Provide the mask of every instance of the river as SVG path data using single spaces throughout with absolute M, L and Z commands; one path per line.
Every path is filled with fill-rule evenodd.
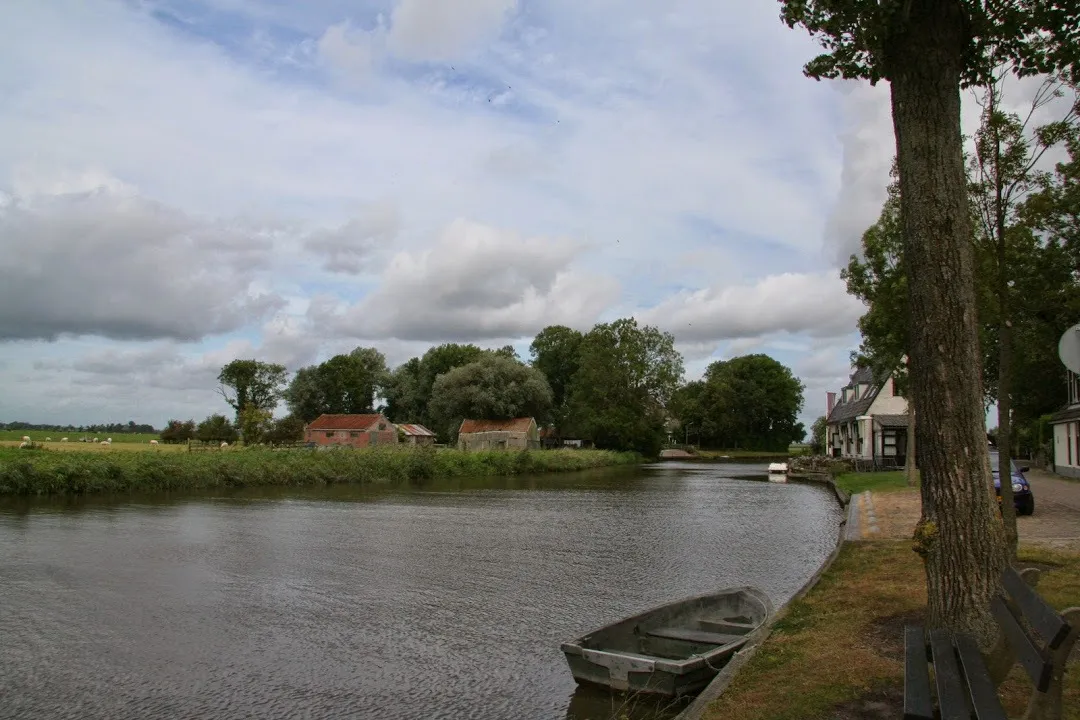
M 265 489 L 163 496 L 21 501 L 0 498 L 0 718 L 285 718 L 516 719 L 565 720 L 569 717 L 609 718 L 612 698 L 576 689 L 558 644 L 615 619 L 686 596 L 744 583 L 760 586 L 779 608 L 810 576 L 834 548 L 841 512 L 830 491 L 816 485 L 769 483 L 763 465 L 665 463 L 646 467 L 538 477 L 435 481 L 407 488 L 341 486 L 312 489 Z

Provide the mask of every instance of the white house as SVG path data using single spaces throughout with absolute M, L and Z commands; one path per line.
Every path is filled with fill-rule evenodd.
M 870 368 L 859 368 L 852 375 L 848 384 L 837 393 L 827 392 L 827 412 L 826 453 L 832 456 L 870 462 L 877 465 L 902 467 L 905 461 L 907 445 L 907 401 L 897 390 L 894 377 L 876 378 Z
M 1068 371 L 1068 405 L 1063 409 L 1052 416 L 1050 422 L 1053 429 L 1054 449 L 1054 469 L 1058 474 L 1080 478 L 1080 375 Z

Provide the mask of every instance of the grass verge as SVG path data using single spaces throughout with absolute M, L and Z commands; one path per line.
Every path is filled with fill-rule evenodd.
M 0 495 L 60 495 L 105 492 L 176 490 L 267 485 L 295 486 L 343 483 L 399 483 L 442 477 L 511 475 L 573 471 L 641 462 L 637 454 L 590 450 L 568 450 L 468 453 L 455 450 L 412 448 L 376 448 L 364 450 L 317 451 L 302 449 L 282 451 L 251 449 L 209 453 L 131 452 L 61 452 L 0 449 Z
M 906 478 L 906 471 L 863 472 L 857 472 L 838 474 L 834 479 L 838 487 L 846 491 L 850 494 L 854 494 L 869 490 L 876 492 L 888 492 L 908 489 Z
M 923 566 L 909 541 L 847 542 L 829 570 L 806 596 L 794 602 L 763 645 L 736 677 L 725 693 L 708 707 L 703 717 L 712 720 L 735 718 L 742 720 L 810 720 L 821 718 L 855 720 L 901 716 L 902 712 L 903 660 L 903 624 L 922 622 L 926 602 Z M 1080 556 L 1025 546 L 1019 556 L 1021 564 L 1037 563 L 1045 570 L 1037 588 L 1046 600 L 1060 609 L 1076 603 L 1080 593 Z M 1026 676 L 1018 667 L 1001 688 L 1005 706 L 1010 716 L 1021 715 L 1031 688 Z M 1074 663 L 1066 675 L 1064 720 L 1080 720 L 1080 671 Z

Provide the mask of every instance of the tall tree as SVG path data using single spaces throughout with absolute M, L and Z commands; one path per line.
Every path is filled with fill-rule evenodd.
M 1018 224 L 1019 213 L 1025 197 L 1037 187 L 1038 175 L 1036 169 L 1045 152 L 1065 138 L 1077 119 L 1071 106 L 1062 120 L 1037 127 L 1033 125 L 1033 118 L 1064 91 L 1066 83 L 1055 77 L 1046 78 L 1037 91 L 1024 118 L 1002 110 L 1003 89 L 1007 71 L 997 68 L 990 80 L 976 95 L 982 109 L 981 125 L 975 136 L 974 154 L 969 163 L 973 197 L 979 223 L 978 237 L 985 247 L 987 257 L 992 259 L 992 294 L 996 309 L 997 370 L 996 393 L 998 412 L 998 441 L 999 478 L 1010 477 L 1013 438 L 1012 411 L 1014 313 L 1012 295 L 1018 266 L 1025 258 L 1017 256 L 1017 245 L 1031 234 Z M 1010 553 L 1015 556 L 1018 539 L 1011 483 L 1001 481 L 1002 512 Z
M 434 384 L 430 404 L 430 411 L 435 429 L 452 440 L 461 421 L 466 418 L 496 420 L 520 417 L 539 417 L 545 415 L 551 407 L 552 393 L 547 381 L 541 372 L 499 353 L 491 353 L 474 362 L 451 370 L 438 376 Z
M 984 84 L 993 65 L 988 48 L 994 47 L 997 62 L 1010 62 L 1021 73 L 1076 67 L 1080 51 L 1072 34 L 1080 22 L 1080 2 L 1040 0 L 1002 3 L 976 0 L 781 0 L 783 20 L 791 27 L 801 23 L 828 51 L 806 64 L 807 75 L 889 81 L 899 170 L 904 251 L 909 283 L 911 396 L 919 421 L 917 428 L 919 461 L 922 474 L 922 518 L 917 528 L 917 547 L 925 561 L 930 625 L 972 632 L 985 650 L 990 648 L 998 633 L 988 606 L 1008 557 L 1003 525 L 995 521 L 985 443 L 981 374 L 969 371 L 979 362 L 970 207 L 967 197 L 960 124 L 960 84 Z
M 262 362 L 252 359 L 237 359 L 224 366 L 218 375 L 219 391 L 227 403 L 235 409 L 237 423 L 239 426 L 242 413 L 249 407 L 271 410 L 276 406 L 285 385 L 287 375 L 286 368 L 282 365 Z M 233 391 L 230 397 L 229 388 Z
M 819 416 L 812 425 L 811 432 L 811 452 L 815 455 L 824 455 L 826 450 L 827 420 L 826 416 Z
M 553 397 L 552 409 L 556 427 L 561 430 L 566 418 L 568 391 L 573 377 L 580 365 L 580 348 L 584 334 L 565 326 L 556 325 L 544 328 L 535 337 L 530 346 L 532 366 L 544 374 L 551 388 Z
M 569 424 L 574 431 L 601 448 L 639 451 L 651 456 L 657 455 L 665 437 L 665 410 L 683 375 L 683 359 L 675 349 L 673 336 L 650 326 L 639 327 L 633 318 L 595 326 L 581 341 L 580 365 L 571 382 L 569 390 Z
M 430 348 L 422 357 L 413 359 L 396 369 L 389 377 L 385 390 L 388 416 L 396 422 L 415 422 L 428 425 L 435 423 L 429 407 L 435 380 L 440 375 L 478 360 L 485 355 L 513 356 L 513 348 L 509 346 L 496 351 L 486 351 L 472 344 L 449 343 Z

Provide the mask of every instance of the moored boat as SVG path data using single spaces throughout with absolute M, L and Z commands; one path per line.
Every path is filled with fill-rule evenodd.
M 768 469 L 769 474 L 786 474 L 788 471 L 788 467 L 787 463 L 774 462 L 769 464 Z
M 617 690 L 679 696 L 697 693 L 705 687 L 747 640 L 750 634 L 768 620 L 772 613 L 771 602 L 761 590 L 751 587 L 739 587 L 678 601 L 621 620 L 561 646 L 574 678 L 580 683 L 591 683 Z

